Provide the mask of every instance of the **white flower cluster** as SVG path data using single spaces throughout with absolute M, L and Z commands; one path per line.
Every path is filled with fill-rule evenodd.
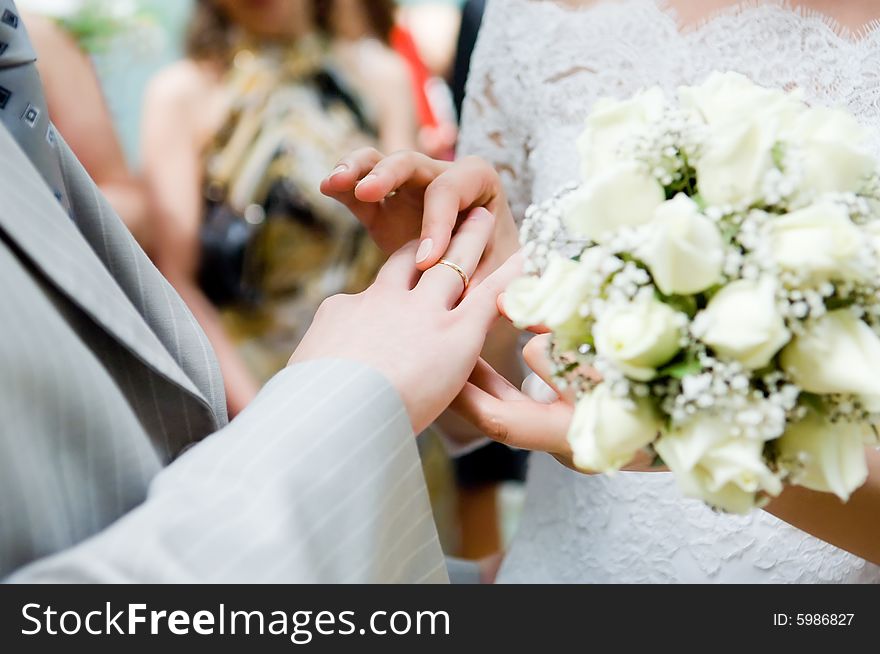
M 509 287 L 504 305 L 519 326 L 544 325 L 553 332 L 552 352 L 560 385 L 572 385 L 580 395 L 569 437 L 578 467 L 612 474 L 628 464 L 641 448 L 653 452 L 674 473 L 683 492 L 721 510 L 744 513 L 778 495 L 787 482 L 846 498 L 867 479 L 865 447 L 878 441 L 874 425 L 880 421 L 880 176 L 877 163 L 864 149 L 866 132 L 847 112 L 806 106 L 798 94 L 763 88 L 735 73 L 714 73 L 702 86 L 681 88 L 674 103 L 659 89 L 649 89 L 626 101 L 602 100 L 593 108 L 579 142 L 582 181 L 529 210 L 522 232 L 530 273 Z

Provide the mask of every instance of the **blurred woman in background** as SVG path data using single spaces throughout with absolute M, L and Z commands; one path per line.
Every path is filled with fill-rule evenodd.
M 212 341 L 223 369 L 230 412 L 235 414 L 245 407 L 262 383 L 283 367 L 323 298 L 339 292 L 357 292 L 369 283 L 381 259 L 358 222 L 344 207 L 320 195 L 318 188 L 326 169 L 352 148 L 373 144 L 385 152 L 414 147 L 416 129 L 407 67 L 377 38 L 366 42 L 339 36 L 340 7 L 328 12 L 330 3 L 319 0 L 199 0 L 190 30 L 186 59 L 162 71 L 151 84 L 146 101 L 143 132 L 144 171 L 159 224 L 158 265 L 185 298 Z M 386 7 L 388 25 L 393 21 L 390 4 L 369 2 L 371 12 Z M 345 3 L 349 10 L 365 9 L 361 3 Z
M 450 160 L 454 158 L 454 148 L 457 137 L 457 117 L 450 89 L 440 76 L 435 75 L 425 62 L 422 52 L 408 26 L 395 18 L 400 11 L 393 0 L 317 0 L 318 22 L 343 43 L 348 43 L 348 56 L 370 58 L 370 53 L 362 50 L 385 46 L 390 47 L 405 63 L 409 71 L 412 100 L 416 113 L 418 132 L 418 150 L 434 158 Z M 404 13 L 404 21 L 409 14 Z

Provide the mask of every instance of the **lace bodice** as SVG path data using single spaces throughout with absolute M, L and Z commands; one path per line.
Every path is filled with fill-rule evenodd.
M 774 0 L 740 3 L 691 28 L 682 28 L 674 12 L 661 0 L 601 0 L 581 7 L 569 0 L 490 0 L 472 65 L 460 153 L 480 155 L 493 163 L 502 175 L 515 216 L 522 216 L 529 203 L 546 199 L 579 174 L 574 142 L 594 101 L 603 96 L 624 98 L 647 86 L 659 85 L 671 93 L 680 85 L 700 83 L 712 70 L 735 70 L 766 86 L 801 88 L 810 103 L 845 107 L 865 124 L 876 129 L 877 137 L 869 146 L 880 156 L 880 25 L 873 24 L 854 34 L 821 16 Z M 663 582 L 880 582 L 880 568 L 816 539 L 761 511 L 745 518 L 715 514 L 698 502 L 682 499 L 669 473 L 624 473 L 612 478 L 580 475 L 565 469 L 548 456 L 538 455 L 531 461 L 524 518 L 501 572 L 500 581 Z

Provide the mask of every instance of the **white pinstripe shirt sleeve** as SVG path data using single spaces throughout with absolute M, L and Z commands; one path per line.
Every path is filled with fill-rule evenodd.
M 107 529 L 75 547 L 34 563 L 12 575 L 13 582 L 446 582 L 447 577 L 408 415 L 397 393 L 379 372 L 352 361 L 328 360 L 296 365 L 278 374 L 244 413 L 222 430 L 186 452 L 153 480 L 146 502 Z

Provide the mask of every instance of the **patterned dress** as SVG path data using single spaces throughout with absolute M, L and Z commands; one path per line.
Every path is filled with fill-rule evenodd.
M 361 103 L 334 66 L 326 44 L 316 38 L 302 40 L 294 48 L 269 50 L 243 47 L 238 50 L 223 82 L 226 95 L 226 120 L 204 155 L 206 215 L 202 230 L 201 286 L 219 307 L 224 325 L 254 375 L 263 382 L 284 366 L 308 326 L 321 301 L 332 294 L 362 291 L 372 280 L 381 263 L 381 255 L 349 210 L 319 192 L 319 183 L 341 157 L 352 149 L 374 144 L 377 136 Z

